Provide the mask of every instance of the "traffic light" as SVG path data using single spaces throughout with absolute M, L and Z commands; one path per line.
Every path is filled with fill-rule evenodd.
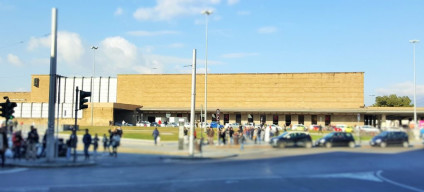
M 86 97 L 91 97 L 91 92 L 81 91 L 80 90 L 79 104 L 79 108 L 80 110 L 88 108 L 88 107 L 89 106 L 84 103 L 88 102 L 88 98 L 87 100 Z
M 17 106 L 16 102 L 8 102 L 7 105 L 8 105 L 7 108 L 7 117 L 5 118 L 9 119 L 13 119 L 14 117 L 13 115 L 15 111 L 14 110 L 15 106 L 16 108 Z
M 3 117 L 7 117 L 7 106 L 6 108 L 7 103 L 0 103 L 1 108 L 0 112 L 1 112 L 0 116 Z

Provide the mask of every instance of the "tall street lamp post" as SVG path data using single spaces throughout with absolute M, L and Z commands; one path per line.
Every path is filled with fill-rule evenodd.
M 207 120 L 207 73 L 208 69 L 207 65 L 208 47 L 208 16 L 214 12 L 210 10 L 206 10 L 201 13 L 207 16 L 205 18 L 206 22 L 206 44 L 205 65 L 205 100 L 204 117 L 204 128 L 206 128 Z
M 416 73 L 415 56 L 415 46 L 417 42 L 418 44 L 419 40 L 410 40 L 409 42 L 413 44 L 413 57 L 414 73 L 414 86 L 413 84 L 414 88 L 414 127 L 415 129 L 413 130 L 417 131 L 417 121 L 416 104 Z M 417 133 L 416 136 L 417 138 Z
M 94 94 L 93 90 L 94 92 L 94 87 L 93 83 L 94 84 L 95 68 L 95 53 L 98 48 L 99 47 L 93 46 L 91 48 L 93 51 L 93 76 L 91 80 L 91 89 L 92 97 L 90 98 L 91 102 L 91 126 L 93 126 L 93 120 L 94 104 L 93 99 Z

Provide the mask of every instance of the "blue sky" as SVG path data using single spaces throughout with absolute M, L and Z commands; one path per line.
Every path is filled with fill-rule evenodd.
M 412 99 L 413 89 L 413 46 L 408 41 L 412 39 L 424 40 L 424 0 L 299 0 L 295 1 L 279 0 L 147 0 L 140 1 L 130 0 L 51 1 L 31 0 L 22 1 L 0 0 L 0 81 L 0 91 L 30 91 L 30 74 L 49 74 L 51 11 L 53 7 L 58 8 L 58 74 L 68 76 L 91 76 L 95 53 L 96 76 L 116 76 L 116 74 L 163 73 L 190 73 L 190 69 L 182 66 L 191 64 L 192 49 L 197 49 L 198 72 L 205 73 L 205 15 L 201 14 L 202 10 L 213 10 L 213 14 L 209 16 L 208 73 L 286 73 L 309 72 L 365 72 L 364 98 L 367 105 L 372 104 L 375 96 L 391 94 L 406 95 Z M 424 102 L 424 51 L 423 42 L 416 44 L 417 97 Z M 95 52 L 90 48 L 94 45 L 100 48 Z

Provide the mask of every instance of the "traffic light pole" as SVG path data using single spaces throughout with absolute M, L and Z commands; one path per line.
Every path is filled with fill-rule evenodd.
M 77 85 L 75 93 L 75 122 L 74 129 L 77 130 L 77 124 L 78 108 L 78 102 L 79 98 L 78 100 L 79 93 L 79 89 Z

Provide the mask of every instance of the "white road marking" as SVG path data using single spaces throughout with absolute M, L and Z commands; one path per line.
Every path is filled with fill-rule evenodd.
M 28 169 L 26 168 L 14 168 L 16 169 L 2 170 L 0 168 L 0 174 L 8 174 L 20 172 L 25 171 Z
M 355 179 L 371 181 L 376 182 L 383 182 L 381 179 L 376 176 L 374 172 L 358 172 L 356 173 L 344 173 L 328 174 L 324 174 L 308 176 L 308 177 L 317 178 L 344 178 Z
M 380 170 L 378 171 L 377 172 L 377 177 L 378 177 L 382 180 L 384 181 L 400 187 L 410 190 L 418 192 L 424 192 L 424 190 L 420 189 L 410 186 L 396 182 L 388 179 L 382 176 L 381 173 L 384 171 Z

